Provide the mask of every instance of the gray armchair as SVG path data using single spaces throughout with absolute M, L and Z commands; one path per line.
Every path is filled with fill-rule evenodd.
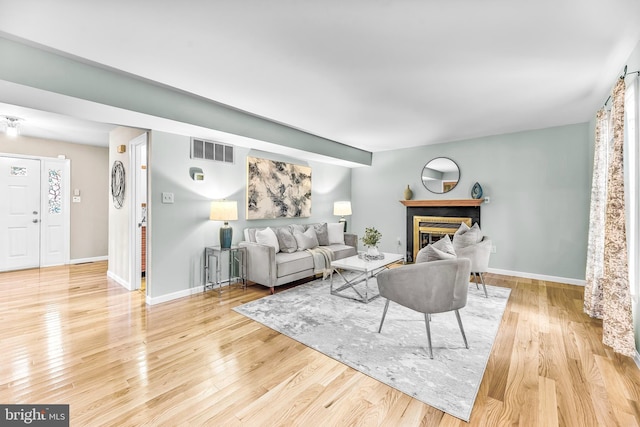
M 430 325 L 430 315 L 454 310 L 466 349 L 469 348 L 459 313 L 459 309 L 466 305 L 471 267 L 471 260 L 464 258 L 459 258 L 439 261 L 426 262 L 389 269 L 378 274 L 377 279 L 380 295 L 387 299 L 378 332 L 380 333 L 383 325 L 390 301 L 395 302 L 418 312 L 424 313 L 429 349 L 429 356 L 433 360 Z
M 456 254 L 458 258 L 468 258 L 471 262 L 471 272 L 474 276 L 474 280 L 477 287 L 478 285 L 477 276 L 479 276 L 484 291 L 485 297 L 488 297 L 487 291 L 483 275 L 488 270 L 488 266 L 492 245 L 492 241 L 486 236 L 484 236 L 482 241 L 474 245 L 469 246 L 457 249 Z

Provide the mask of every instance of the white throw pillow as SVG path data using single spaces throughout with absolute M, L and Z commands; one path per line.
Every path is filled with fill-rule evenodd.
M 343 223 L 327 223 L 328 232 L 328 236 L 329 244 L 345 244 L 344 235 L 344 227 Z
M 314 229 L 315 228 L 311 227 L 304 232 L 303 234 L 298 231 L 294 231 L 293 235 L 296 240 L 298 248 L 298 251 L 302 251 L 308 249 L 314 248 L 318 246 L 318 240 Z
M 265 229 L 256 231 L 256 243 L 271 246 L 275 248 L 275 252 L 278 253 L 279 251 L 279 245 L 277 237 L 274 231 L 269 227 Z

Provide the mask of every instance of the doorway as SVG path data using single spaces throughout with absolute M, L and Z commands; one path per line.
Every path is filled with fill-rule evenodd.
M 37 157 L 2 155 L 0 159 L 0 200 L 4 200 L 0 207 L 0 271 L 14 270 L 68 264 L 70 248 L 70 202 L 69 198 L 70 180 L 70 161 L 66 159 L 43 158 Z
M 144 133 L 130 141 L 131 164 L 133 167 L 133 171 L 131 180 L 132 196 L 135 208 L 131 209 L 132 241 L 133 247 L 131 251 L 133 255 L 133 265 L 131 269 L 133 275 L 132 288 L 148 294 L 148 278 L 146 273 L 147 259 L 147 243 L 149 235 L 148 220 L 147 173 L 147 155 L 148 133 Z

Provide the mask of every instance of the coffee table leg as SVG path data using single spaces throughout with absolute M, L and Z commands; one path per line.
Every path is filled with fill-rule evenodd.
M 367 273 L 365 273 L 365 293 L 364 297 L 365 303 L 367 303 L 369 302 L 368 295 L 368 279 L 369 277 Z
M 366 302 L 366 298 L 353 286 L 361 282 L 366 279 L 361 279 L 362 274 L 358 275 L 353 280 L 349 280 L 337 269 L 334 271 L 341 277 L 344 282 L 343 285 L 334 290 L 331 282 L 331 288 L 330 292 L 334 295 L 356 300 Z M 350 297 L 342 294 L 340 292 L 349 287 L 357 294 L 359 298 Z

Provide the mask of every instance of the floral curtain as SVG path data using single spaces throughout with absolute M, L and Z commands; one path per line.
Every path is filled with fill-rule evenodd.
M 635 347 L 628 270 L 628 259 L 625 220 L 624 173 L 623 162 L 624 128 L 624 105 L 625 83 L 622 77 L 615 86 L 612 97 L 613 103 L 610 115 L 609 135 L 612 139 L 610 144 L 605 143 L 604 151 L 608 149 L 608 163 L 605 186 L 606 200 L 604 222 L 604 245 L 602 257 L 602 277 L 600 273 L 599 258 L 600 231 L 590 227 L 600 227 L 601 201 L 602 189 L 592 189 L 592 210 L 590 218 L 589 247 L 589 256 L 587 268 L 587 286 L 585 290 L 585 312 L 593 317 L 603 318 L 603 343 L 612 347 L 614 351 L 631 357 L 635 356 Z M 596 169 L 601 172 L 600 165 L 596 165 L 594 160 L 594 184 L 596 180 Z M 596 130 L 596 150 L 598 145 L 598 137 L 603 142 L 602 134 Z M 602 177 L 598 177 L 598 185 L 602 185 Z M 596 209 L 594 210 L 594 191 L 596 192 L 595 199 Z
M 602 319 L 603 315 L 603 292 L 602 285 L 604 266 L 604 255 L 606 202 L 607 158 L 608 136 L 609 112 L 602 108 L 596 113 L 595 148 L 591 196 L 590 216 L 588 242 L 586 274 L 586 282 L 584 300 L 584 311 L 591 317 Z

